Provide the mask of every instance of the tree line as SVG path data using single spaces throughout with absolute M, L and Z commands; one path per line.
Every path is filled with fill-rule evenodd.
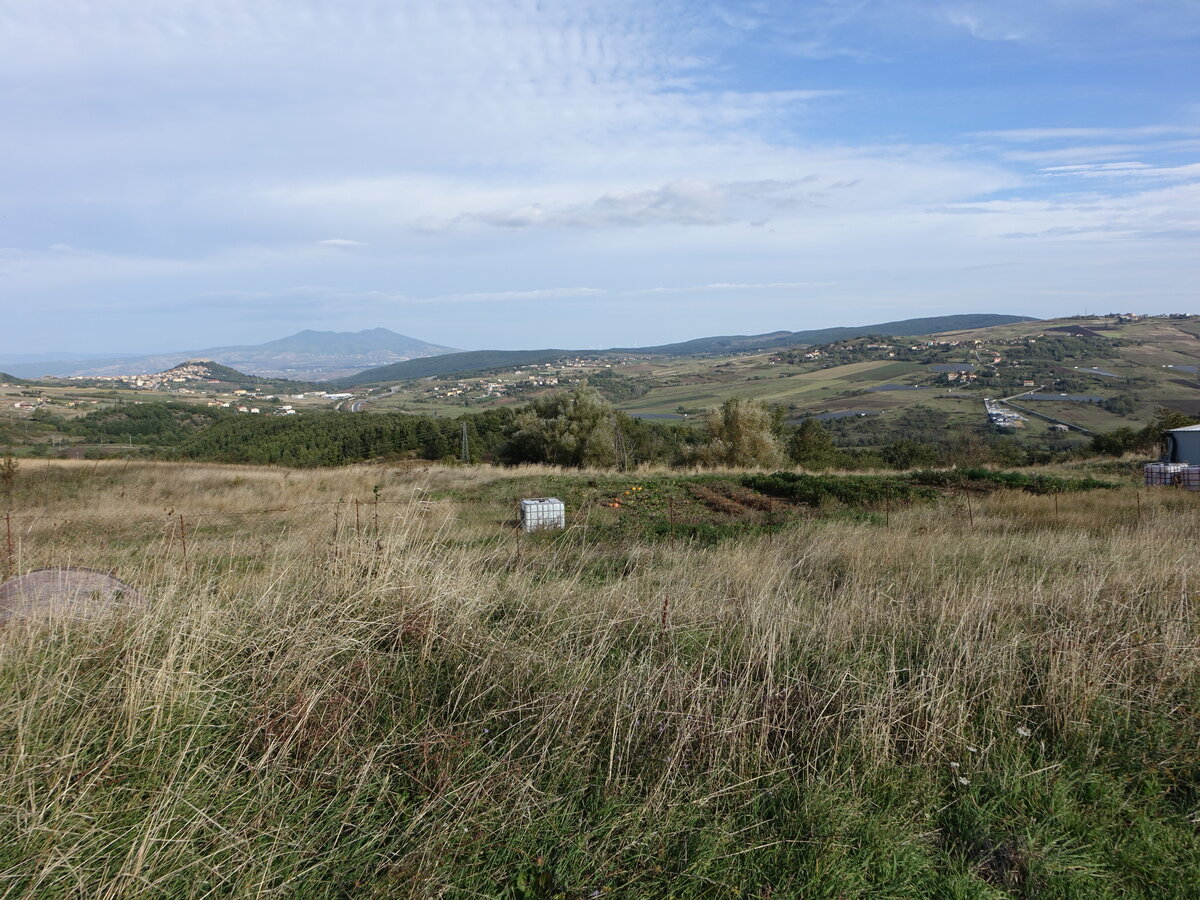
M 188 460 L 311 467 L 401 457 L 435 460 L 464 459 L 470 462 L 541 463 L 559 466 L 629 469 L 644 464 L 738 468 L 795 465 L 810 469 L 908 469 L 938 466 L 999 464 L 1013 466 L 1052 461 L 1078 448 L 1032 450 L 1007 437 L 968 427 L 947 430 L 941 413 L 911 432 L 907 427 L 889 432 L 890 440 L 869 446 L 841 447 L 835 433 L 815 417 L 789 424 L 785 409 L 742 398 L 730 398 L 701 417 L 697 425 L 641 420 L 618 410 L 594 386 L 582 384 L 538 398 L 524 407 L 492 409 L 455 418 L 439 418 L 401 413 L 348 414 L 331 411 L 284 417 L 237 415 L 226 410 L 179 403 L 151 403 L 113 407 L 56 426 L 94 441 L 131 438 L 155 455 Z M 1161 410 L 1155 421 L 1141 431 L 1127 428 L 1094 438 L 1090 451 L 1111 454 L 1156 449 L 1164 430 L 1194 421 L 1172 410 Z M 942 435 L 937 439 L 925 426 L 936 426 Z M 845 426 L 835 423 L 832 429 L 839 434 Z

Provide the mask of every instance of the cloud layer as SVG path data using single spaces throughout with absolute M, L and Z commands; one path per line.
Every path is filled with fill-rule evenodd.
M 718 332 L 772 330 L 968 308 L 1050 315 L 1089 306 L 1186 305 L 1197 277 L 1200 106 L 1176 76 L 1200 36 L 1198 8 L 1174 3 L 976 2 L 682 4 L 678 2 L 454 0 L 433 4 L 381 4 L 364 0 L 263 0 L 259 3 L 49 0 L 0 6 L 0 111 L 9 136 L 0 153 L 0 296 L 13 327 L 0 337 L 0 355 L 29 349 L 138 350 L 190 342 L 229 343 L 231 328 L 261 340 L 304 327 L 354 328 L 384 325 L 458 347 L 658 342 Z M 70 314 L 75 332 L 48 324 Z

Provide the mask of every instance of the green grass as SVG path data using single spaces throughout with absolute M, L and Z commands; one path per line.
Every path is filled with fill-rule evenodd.
M 9 898 L 139 897 L 756 898 L 1193 898 L 1200 879 L 1200 622 L 1196 615 L 1198 496 L 1179 491 L 1089 490 L 1062 493 L 1056 507 L 1011 473 L 958 473 L 976 491 L 971 525 L 949 497 L 893 508 L 889 529 L 872 519 L 872 492 L 852 479 L 821 476 L 838 507 L 820 516 L 791 505 L 781 527 L 757 531 L 748 506 L 740 535 L 645 541 L 637 516 L 660 522 L 663 502 L 700 528 L 733 523 L 718 498 L 747 497 L 738 472 L 703 476 L 365 467 L 312 471 L 159 464 L 22 465 L 14 502 L 23 519 L 17 551 L 24 569 L 70 554 L 84 566 L 124 558 L 123 576 L 155 598 L 151 607 L 111 619 L 0 631 L 0 895 Z M 645 495 L 558 534 L 521 537 L 506 522 L 515 496 L 557 493 L 575 505 Z M 167 508 L 198 523 L 187 551 L 163 534 Z M 371 498 L 377 484 L 384 502 L 355 529 L 349 500 Z

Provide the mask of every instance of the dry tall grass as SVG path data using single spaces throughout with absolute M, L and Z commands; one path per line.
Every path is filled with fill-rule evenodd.
M 503 508 L 435 497 L 507 475 L 483 468 L 289 470 L 157 464 L 38 464 L 24 469 L 16 503 L 17 568 L 71 564 L 114 570 L 152 599 L 151 609 L 93 623 L 12 628 L 0 634 L 0 896 L 566 896 L 981 896 L 992 889 L 1057 896 L 1186 896 L 1200 870 L 1197 821 L 1200 715 L 1200 519 L 1194 494 L 1119 491 L 1047 498 L 1005 492 L 976 501 L 970 513 L 954 503 L 892 511 L 891 525 L 812 519 L 778 533 L 703 547 L 685 543 L 596 542 L 582 526 L 557 537 L 516 535 Z

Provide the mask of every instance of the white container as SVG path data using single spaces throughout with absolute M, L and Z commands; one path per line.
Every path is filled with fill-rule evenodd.
M 565 528 L 565 506 L 562 500 L 555 498 L 532 498 L 520 500 L 520 527 L 523 532 L 532 532 L 544 530 Z
M 1179 483 L 1181 474 L 1188 467 L 1182 464 L 1160 462 L 1148 464 L 1144 467 L 1144 482 L 1146 486 L 1170 486 Z

